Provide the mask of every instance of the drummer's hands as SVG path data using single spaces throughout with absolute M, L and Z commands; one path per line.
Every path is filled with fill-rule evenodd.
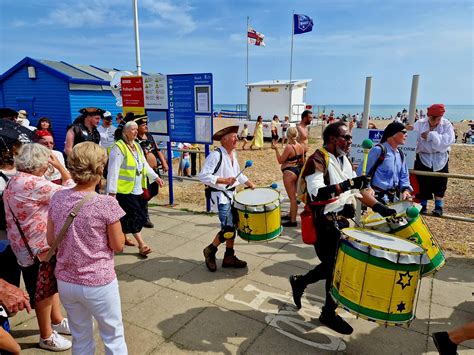
M 404 200 L 410 200 L 412 197 L 411 192 L 408 190 L 404 190 L 401 195 L 401 199 Z
M 372 209 L 373 211 L 378 213 L 383 217 L 395 216 L 397 213 L 397 211 L 386 206 L 379 202 L 376 203 L 376 204 L 372 206 Z
M 375 196 L 375 192 L 371 187 L 367 187 L 365 191 L 371 196 Z
M 231 186 L 238 180 L 234 177 L 229 177 L 225 179 L 224 179 L 223 183 L 227 185 Z
M 249 180 L 244 184 L 249 188 L 254 189 L 256 188 L 254 187 L 256 187 L 254 183 Z

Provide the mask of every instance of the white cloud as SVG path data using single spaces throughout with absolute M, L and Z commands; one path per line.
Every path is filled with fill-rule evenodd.
M 143 0 L 140 5 L 152 14 L 146 18 L 159 16 L 150 21 L 147 20 L 139 22 L 141 26 L 150 27 L 163 27 L 168 26 L 178 33 L 185 34 L 191 33 L 198 27 L 196 22 L 190 13 L 193 9 L 192 7 L 186 4 L 174 4 L 165 0 Z

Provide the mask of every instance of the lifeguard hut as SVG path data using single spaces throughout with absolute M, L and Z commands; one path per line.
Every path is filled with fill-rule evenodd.
M 265 121 L 271 120 L 276 113 L 282 122 L 284 118 L 287 114 L 290 118 L 290 122 L 296 122 L 300 120 L 301 113 L 306 109 L 306 92 L 308 84 L 312 79 L 301 79 L 297 80 L 282 80 L 272 80 L 249 83 L 247 86 L 248 108 L 247 106 L 249 121 L 256 121 L 258 116 L 261 115 Z

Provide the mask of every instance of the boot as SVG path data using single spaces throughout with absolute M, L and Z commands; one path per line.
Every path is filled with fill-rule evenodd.
M 209 271 L 214 272 L 216 271 L 217 267 L 216 262 L 216 258 L 215 256 L 217 251 L 217 247 L 216 247 L 211 244 L 203 250 L 203 253 L 205 258 L 205 262 L 207 267 Z
M 302 280 L 302 276 L 300 275 L 290 275 L 289 280 L 292 289 L 293 299 L 295 304 L 298 309 L 301 309 L 302 305 L 301 304 L 301 298 L 303 294 L 306 287 L 303 283 Z
M 349 335 L 353 332 L 353 328 L 343 319 L 333 311 L 331 312 L 325 312 L 323 311 L 320 316 L 319 319 L 320 322 L 329 328 L 341 334 Z
M 244 268 L 247 266 L 247 262 L 239 259 L 234 255 L 234 250 L 232 249 L 226 248 L 226 250 L 222 264 L 223 269 L 224 268 Z
M 455 355 L 457 352 L 457 344 L 456 344 L 451 341 L 447 332 L 437 332 L 432 334 L 433 340 L 436 347 L 440 355 Z

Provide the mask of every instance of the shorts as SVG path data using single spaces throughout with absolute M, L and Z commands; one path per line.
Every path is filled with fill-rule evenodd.
M 190 163 L 188 159 L 183 159 L 181 162 L 181 170 L 189 169 L 190 167 Z
M 272 140 L 278 140 L 279 138 L 278 134 L 276 134 L 272 132 Z
M 232 211 L 232 206 L 229 202 L 229 204 L 219 204 L 218 207 L 218 212 L 219 218 L 221 225 L 221 230 L 224 230 L 225 228 L 234 227 Z

